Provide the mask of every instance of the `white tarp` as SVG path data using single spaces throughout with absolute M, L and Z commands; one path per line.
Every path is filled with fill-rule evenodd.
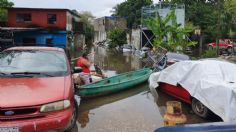
M 175 85 L 179 84 L 187 90 L 190 94 L 201 102 L 216 114 L 221 117 L 225 121 L 236 121 L 236 64 L 230 62 L 219 60 L 200 60 L 198 61 L 182 61 L 175 64 L 167 68 L 160 72 L 152 74 L 149 79 L 149 85 L 151 89 L 157 88 L 158 82 L 162 82 L 170 84 Z

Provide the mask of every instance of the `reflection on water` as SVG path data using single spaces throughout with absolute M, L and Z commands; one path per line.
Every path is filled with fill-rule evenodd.
M 87 127 L 86 126 L 88 122 L 89 124 L 89 114 L 92 115 L 94 115 L 94 113 L 90 113 L 89 111 L 101 107 L 105 105 L 108 105 L 114 102 L 130 97 L 138 94 L 146 90 L 146 88 L 147 87 L 143 86 L 147 84 L 142 84 L 142 85 L 132 89 L 126 90 L 122 92 L 117 93 L 106 96 L 103 96 L 98 98 L 94 98 L 83 100 L 81 100 L 79 110 L 78 119 L 78 123 L 79 123 L 81 128 Z
M 89 99 L 84 99 L 80 101 L 80 104 L 79 111 L 85 111 L 98 108 L 104 105 L 106 105 L 120 100 L 125 99 L 132 96 L 136 95 L 144 91 L 148 90 L 147 88 L 147 84 L 145 83 L 138 86 L 135 86 L 135 88 L 132 88 L 116 93 L 105 96 L 98 97 Z
M 85 100 L 83 99 L 80 101 L 78 121 L 78 131 L 83 132 L 94 132 L 92 131 L 101 132 L 114 131 L 135 132 L 152 131 L 163 126 L 163 116 L 166 110 L 166 102 L 168 101 L 177 100 L 163 93 L 158 91 L 158 99 L 154 98 L 149 91 L 148 85 L 149 84 L 145 83 L 140 85 L 121 92 L 95 98 Z M 92 61 L 104 70 L 107 75 L 112 75 L 138 69 L 142 67 L 142 63 L 138 57 L 129 54 L 122 55 L 124 54 L 114 51 L 107 51 L 102 48 L 96 48 L 94 56 Z M 192 113 L 190 106 L 186 104 L 182 104 L 183 108 L 183 113 L 188 117 L 188 123 L 194 123 L 207 122 L 207 120 L 202 119 Z
M 79 124 L 81 124 L 80 128 L 81 127 L 82 128 L 86 127 L 86 125 L 89 121 L 89 111 L 80 111 L 78 114 L 78 120 L 77 120 Z
M 140 85 L 124 91 L 106 96 L 99 97 L 85 100 L 81 100 L 79 108 L 79 115 L 78 119 L 79 125 L 79 131 L 85 132 L 96 131 L 100 132 L 109 131 L 135 131 L 133 132 L 140 131 L 154 131 L 155 129 L 163 126 L 162 118 L 159 112 L 152 96 L 148 91 L 147 93 L 148 87 L 146 83 Z
M 96 49 L 95 47 L 94 63 L 98 65 L 100 67 L 106 71 L 106 70 L 111 71 L 115 71 L 118 73 L 126 72 L 139 69 L 142 67 L 141 62 L 139 57 L 132 55 L 132 53 L 124 54 L 115 50 L 109 51 L 108 51 L 103 48 L 97 47 Z

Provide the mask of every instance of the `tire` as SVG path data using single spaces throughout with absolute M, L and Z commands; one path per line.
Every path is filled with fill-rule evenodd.
M 227 50 L 228 54 L 232 54 L 233 52 L 233 48 L 231 47 L 227 47 Z
M 75 127 L 78 116 L 78 104 L 76 100 L 74 98 L 74 107 L 71 121 L 70 126 L 63 132 L 71 132 L 74 127 Z
M 204 105 L 198 100 L 194 98 L 193 97 L 192 102 L 191 106 L 192 104 L 192 109 L 195 114 L 203 118 L 209 118 L 213 113 Z

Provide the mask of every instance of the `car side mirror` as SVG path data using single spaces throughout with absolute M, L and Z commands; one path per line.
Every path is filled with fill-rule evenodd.
M 78 73 L 82 72 L 82 68 L 80 67 L 74 67 L 73 72 L 74 73 Z

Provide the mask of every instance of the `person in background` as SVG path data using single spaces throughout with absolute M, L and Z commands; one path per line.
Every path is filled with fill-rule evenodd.
M 82 71 L 79 75 L 84 84 L 88 84 L 92 82 L 91 76 L 90 73 L 90 66 L 91 64 L 88 59 L 88 55 L 86 53 L 82 53 L 84 54 L 80 57 L 78 59 L 76 63 L 76 67 L 77 66 L 82 68 Z

